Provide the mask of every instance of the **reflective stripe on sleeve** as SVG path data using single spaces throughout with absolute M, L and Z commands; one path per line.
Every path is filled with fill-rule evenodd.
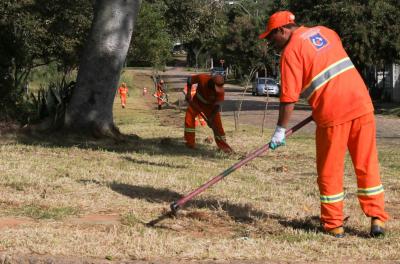
M 306 84 L 306 88 L 302 94 L 302 95 L 308 99 L 312 96 L 314 92 L 318 90 L 322 86 L 329 81 L 342 73 L 354 67 L 353 63 L 351 62 L 350 58 L 347 57 L 341 60 L 340 60 L 329 66 L 324 70 L 312 79 L 312 80 L 307 86 Z

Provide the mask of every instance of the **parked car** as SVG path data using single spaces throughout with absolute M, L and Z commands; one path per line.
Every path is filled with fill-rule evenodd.
M 226 77 L 226 73 L 224 68 L 222 67 L 215 67 L 211 69 L 211 73 L 212 75 L 216 73 L 219 74 L 224 75 L 222 76 Z
M 279 86 L 276 80 L 272 78 L 260 77 L 261 78 L 256 78 L 254 82 L 252 84 L 252 95 L 268 95 L 266 94 L 273 96 L 279 96 L 280 90 Z

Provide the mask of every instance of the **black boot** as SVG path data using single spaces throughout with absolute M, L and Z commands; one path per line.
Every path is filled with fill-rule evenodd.
M 372 218 L 371 221 L 371 225 L 370 236 L 373 237 L 380 237 L 385 235 L 384 226 L 384 222 L 380 220 L 377 218 Z
M 334 236 L 336 238 L 343 238 L 345 236 L 344 229 L 341 225 L 340 227 L 335 228 L 327 230 L 326 229 L 327 234 Z

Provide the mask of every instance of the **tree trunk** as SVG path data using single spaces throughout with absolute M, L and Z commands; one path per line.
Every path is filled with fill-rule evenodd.
M 65 119 L 65 127 L 77 131 L 94 133 L 98 135 L 114 135 L 118 130 L 115 126 L 113 120 L 113 113 L 112 109 L 115 95 L 120 76 L 130 43 L 135 23 L 140 6 L 140 0 L 96 0 L 94 8 L 94 16 L 90 32 L 83 55 L 80 62 L 76 86 L 66 112 Z

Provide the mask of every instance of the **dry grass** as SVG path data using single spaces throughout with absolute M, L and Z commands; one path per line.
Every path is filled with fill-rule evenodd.
M 241 126 L 240 132 L 234 132 L 233 122 L 224 122 L 229 141 L 238 154 L 231 157 L 216 152 L 215 145 L 201 142 L 196 151 L 185 149 L 183 141 L 183 112 L 173 109 L 157 111 L 154 98 L 144 99 L 141 94 L 144 84 L 151 88 L 150 77 L 136 74 L 130 84 L 132 88 L 127 109 L 121 109 L 117 97 L 114 110 L 116 122 L 124 134 L 131 135 L 136 134 L 141 138 L 129 137 L 123 144 L 105 140 L 100 142 L 77 138 L 66 138 L 62 135 L 36 137 L 16 136 L 1 139 L 0 152 L 0 217 L 26 217 L 33 220 L 16 228 L 0 229 L 0 251 L 22 254 L 36 253 L 43 254 L 121 259 L 170 259 L 223 260 L 314 261 L 353 262 L 400 260 L 400 209 L 400 151 L 398 142 L 386 141 L 379 142 L 382 176 L 386 189 L 387 208 L 393 218 L 388 223 L 389 234 L 383 239 L 368 239 L 369 219 L 363 216 L 356 198 L 356 185 L 351 163 L 347 160 L 345 173 L 347 230 L 348 234 L 345 239 L 338 240 L 323 234 L 319 226 L 319 200 L 316 182 L 313 135 L 300 132 L 288 140 L 288 145 L 251 162 L 193 200 L 173 219 L 167 219 L 154 227 L 147 227 L 145 223 L 159 216 L 175 200 L 224 170 L 239 160 L 243 155 L 266 142 L 268 133 L 262 139 L 252 126 Z M 92 214 L 120 216 L 120 224 L 94 224 L 72 221 L 78 217 Z M 201 128 L 198 137 L 201 141 L 209 135 L 210 130 Z M 177 100 L 178 95 L 171 95 L 170 102 Z

